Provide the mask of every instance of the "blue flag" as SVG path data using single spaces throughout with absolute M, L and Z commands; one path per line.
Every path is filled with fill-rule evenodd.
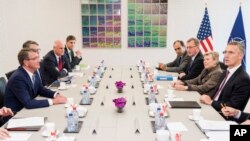
M 239 11 L 237 16 L 233 27 L 229 38 L 228 41 L 228 43 L 232 41 L 237 41 L 242 43 L 246 51 L 246 41 L 244 27 L 242 14 L 241 9 L 241 7 L 239 7 Z M 242 66 L 246 71 L 246 55 L 245 55 L 242 62 Z

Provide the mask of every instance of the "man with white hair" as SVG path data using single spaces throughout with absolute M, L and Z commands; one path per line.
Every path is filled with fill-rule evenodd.
M 67 76 L 68 72 L 68 71 L 70 68 L 69 64 L 67 62 L 66 64 L 64 53 L 64 45 L 62 41 L 60 40 L 56 40 L 54 43 L 54 45 L 53 50 L 49 51 L 46 56 L 45 56 L 43 60 L 44 70 L 44 77 L 45 85 L 49 85 L 59 78 L 62 77 Z

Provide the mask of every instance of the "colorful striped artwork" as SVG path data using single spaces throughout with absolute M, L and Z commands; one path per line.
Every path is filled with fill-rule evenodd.
M 121 48 L 121 0 L 81 0 L 81 4 L 82 26 L 82 34 L 83 48 Z
M 141 47 L 141 48 L 146 47 L 166 47 L 167 41 L 166 43 L 167 37 L 167 12 L 168 0 L 128 0 L 128 47 L 130 48 Z

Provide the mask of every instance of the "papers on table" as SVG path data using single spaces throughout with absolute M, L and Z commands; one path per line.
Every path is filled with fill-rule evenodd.
M 167 124 L 168 129 L 171 131 L 188 131 L 188 130 L 185 125 L 181 122 L 171 122 Z
M 8 123 L 6 128 L 10 130 L 38 130 L 43 126 L 45 122 L 45 118 L 43 117 L 28 117 L 26 118 L 14 118 L 10 119 Z
M 229 141 L 230 139 L 229 140 L 230 134 L 230 132 L 228 131 L 209 131 L 205 133 L 208 138 L 209 136 L 209 141 L 221 141 L 223 138 L 223 141 Z
M 235 125 L 238 123 L 231 121 L 220 121 L 204 120 L 200 120 L 195 122 L 198 127 L 204 132 L 211 131 L 229 131 L 230 127 L 230 125 Z
M 0 140 L 3 141 L 27 141 L 32 134 L 33 133 L 14 133 L 10 132 L 10 137 L 4 140 Z

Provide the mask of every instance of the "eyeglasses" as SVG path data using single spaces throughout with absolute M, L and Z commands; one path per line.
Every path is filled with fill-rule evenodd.
M 32 58 L 28 58 L 24 60 L 39 60 L 39 57 L 36 57 Z
M 232 51 L 223 51 L 223 54 L 231 54 L 229 55 L 234 54 L 236 53 Z
M 195 47 L 197 46 L 187 46 L 187 49 L 190 49 Z

